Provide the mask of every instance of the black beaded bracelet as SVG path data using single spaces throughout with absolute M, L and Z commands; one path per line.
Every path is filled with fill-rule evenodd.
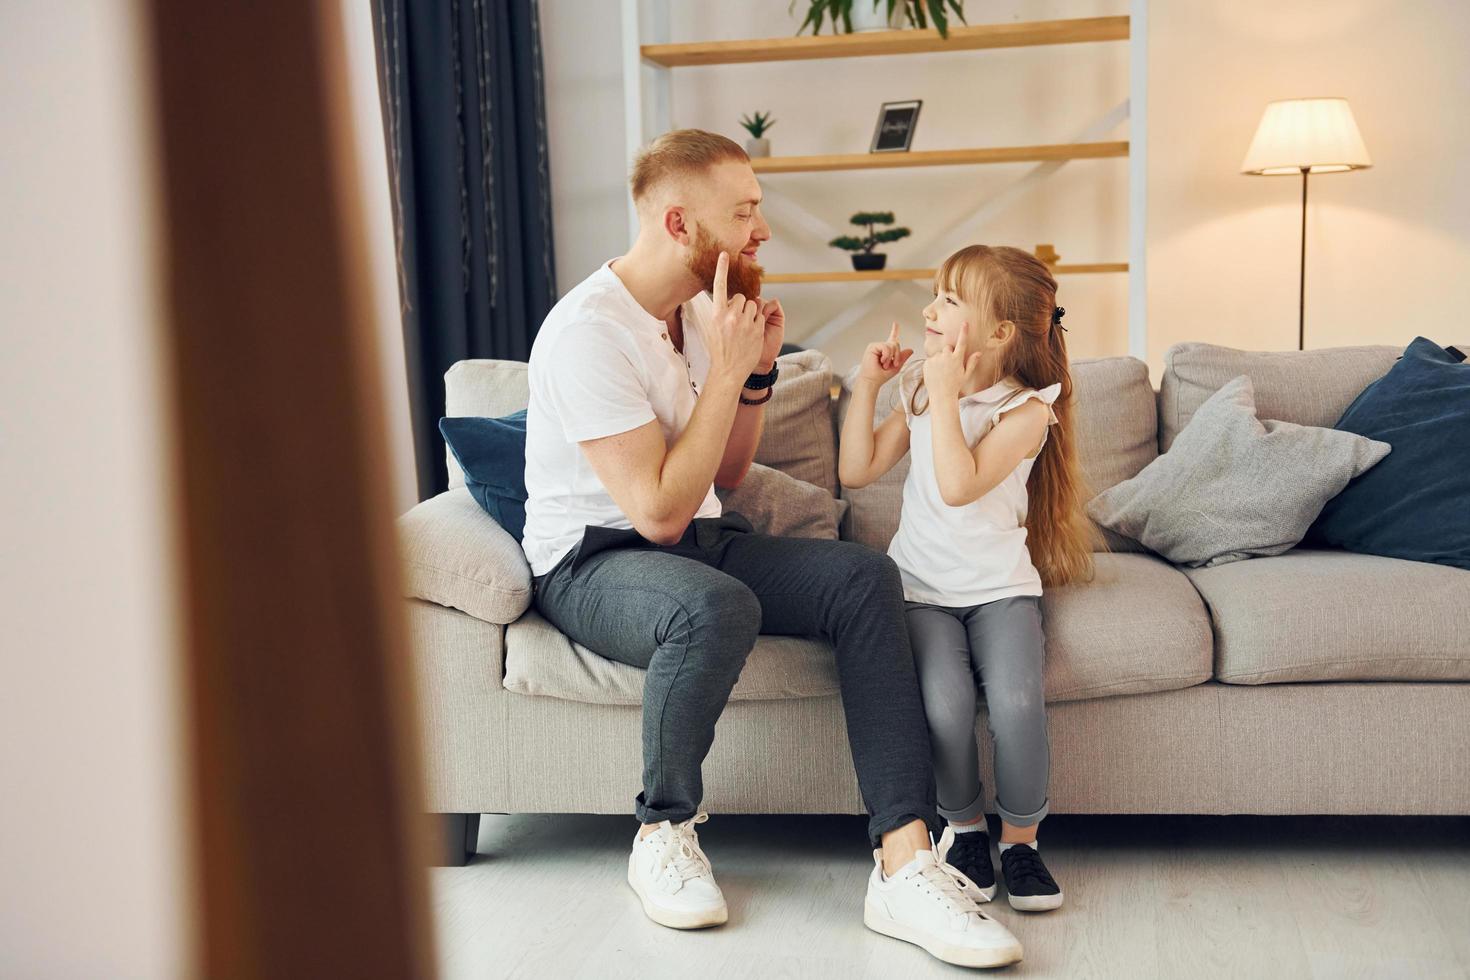
M 763 405 L 770 401 L 774 394 L 773 387 L 766 391 L 764 397 L 754 400 L 748 399 L 742 394 L 739 400 L 740 404 L 750 406 L 758 406 Z
M 774 365 L 770 373 L 762 374 L 752 373 L 748 378 L 743 387 L 748 390 L 762 390 L 770 388 L 775 384 L 779 375 L 779 367 Z

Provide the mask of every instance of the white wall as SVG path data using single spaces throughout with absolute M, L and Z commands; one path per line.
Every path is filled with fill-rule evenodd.
M 411 508 L 418 500 L 405 354 L 397 274 L 397 258 L 389 180 L 378 83 L 371 0 L 338 0 L 341 10 L 361 198 L 373 289 L 374 323 L 385 417 L 392 505 L 396 514 Z
M 1307 95 L 1343 95 L 1351 101 L 1376 165 L 1370 171 L 1313 178 L 1309 234 L 1308 346 L 1404 342 L 1421 332 L 1445 339 L 1441 326 L 1470 300 L 1470 188 L 1459 174 L 1470 147 L 1461 104 L 1470 93 L 1470 5 L 1452 0 L 1297 0 L 1152 0 L 1148 44 L 1148 282 L 1149 360 L 1156 382 L 1165 348 L 1186 339 L 1259 349 L 1295 347 L 1299 184 L 1290 178 L 1246 178 L 1236 173 L 1265 101 Z M 737 117 L 754 109 L 772 109 L 779 122 L 770 134 L 776 154 L 866 151 L 879 102 L 924 98 L 915 149 L 1071 141 L 1128 97 L 1128 45 L 1107 43 L 1005 51 L 674 70 L 672 122 L 743 137 Z M 1127 161 L 1077 161 L 1027 188 L 983 225 L 931 246 L 923 241 L 953 213 L 1016 185 L 1033 168 L 1017 165 L 765 177 L 767 194 L 789 196 L 835 227 L 856 209 L 891 208 L 916 235 L 889 248 L 891 264 L 929 266 L 968 239 L 1021 246 L 1053 242 L 1068 263 L 1127 259 Z M 563 292 L 627 244 L 618 5 L 610 0 L 542 0 L 559 285 Z M 1069 342 L 1075 357 L 1127 352 L 1127 281 L 1123 275 L 1063 277 L 1059 301 L 1068 308 Z M 744 4 L 672 3 L 671 41 L 791 35 L 796 25 L 785 0 L 752 0 Z M 763 250 L 768 271 L 840 269 L 846 260 L 775 201 L 767 209 L 776 236 Z M 987 0 L 968 4 L 974 23 L 1129 14 L 1129 0 Z M 861 297 L 867 285 L 789 285 L 769 288 L 786 302 L 794 340 Z M 923 296 L 910 290 L 885 301 L 846 336 L 823 345 L 841 369 L 894 317 L 915 325 Z M 1127 139 L 1126 122 L 1089 139 Z
M 1170 343 L 1201 339 L 1251 349 L 1296 349 L 1301 179 L 1240 176 L 1237 171 L 1267 100 L 1322 95 L 1348 98 L 1375 165 L 1370 170 L 1310 178 L 1306 338 L 1308 348 L 1367 343 L 1403 344 L 1421 333 L 1446 344 L 1466 335 L 1460 313 L 1470 305 L 1470 185 L 1462 175 L 1470 150 L 1464 103 L 1470 95 L 1470 5 L 1454 0 L 1344 0 L 1330 4 L 1249 0 L 1206 3 L 1155 3 L 1151 7 L 1149 318 L 1151 361 L 1158 364 Z
M 627 163 L 624 147 L 620 4 L 614 0 L 540 0 L 556 273 L 559 294 L 564 294 L 608 259 L 621 254 L 629 244 L 627 229 Z
M 115 0 L 6 0 L 0 14 L 0 306 L 0 624 L 0 977 L 169 977 L 189 972 L 183 800 L 168 474 L 153 243 L 153 208 L 144 68 L 136 5 Z

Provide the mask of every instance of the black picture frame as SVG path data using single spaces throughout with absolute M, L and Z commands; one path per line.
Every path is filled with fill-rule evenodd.
M 898 152 L 909 152 L 923 100 L 909 100 L 900 102 L 891 102 L 882 104 L 870 147 L 871 153 Z

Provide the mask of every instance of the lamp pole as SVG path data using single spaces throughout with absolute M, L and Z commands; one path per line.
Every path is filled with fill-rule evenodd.
M 1306 230 L 1307 200 L 1309 167 L 1301 167 L 1302 181 L 1302 195 L 1300 251 L 1299 286 L 1299 350 L 1304 350 L 1304 292 L 1305 288 Z

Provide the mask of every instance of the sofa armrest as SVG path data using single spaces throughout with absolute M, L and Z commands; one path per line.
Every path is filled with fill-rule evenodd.
M 404 571 L 404 595 L 454 608 L 488 623 L 509 624 L 518 619 L 532 603 L 531 571 L 519 543 L 478 505 L 468 490 L 461 486 L 420 503 L 397 521 Z

